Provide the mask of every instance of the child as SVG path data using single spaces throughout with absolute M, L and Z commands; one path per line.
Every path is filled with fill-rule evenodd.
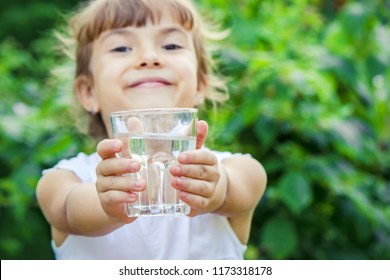
M 204 41 L 205 28 L 198 14 L 190 2 L 185 0 L 96 0 L 91 2 L 72 18 L 72 27 L 77 45 L 76 56 L 75 94 L 91 120 L 90 133 L 98 139 L 107 138 L 99 142 L 96 153 L 89 155 L 81 153 L 74 158 L 60 161 L 54 168 L 45 171 L 37 187 L 37 197 L 41 208 L 52 229 L 52 245 L 57 259 L 242 259 L 249 236 L 253 212 L 265 189 L 266 175 L 261 165 L 250 156 L 234 155 L 228 152 L 217 152 L 202 148 L 208 129 L 206 121 L 199 121 L 197 127 L 197 150 L 184 152 L 178 158 L 179 163 L 170 169 L 172 176 L 172 187 L 178 190 L 180 199 L 191 207 L 190 215 L 179 215 L 127 217 L 125 203 L 137 201 L 136 192 L 146 190 L 146 181 L 132 179 L 121 174 L 136 172 L 140 169 L 139 163 L 130 159 L 118 158 L 114 155 L 122 149 L 122 143 L 114 139 L 108 139 L 110 135 L 109 114 L 114 111 L 148 108 L 197 107 L 205 99 L 218 100 L 216 87 L 218 80 L 210 73 L 208 56 L 205 50 Z

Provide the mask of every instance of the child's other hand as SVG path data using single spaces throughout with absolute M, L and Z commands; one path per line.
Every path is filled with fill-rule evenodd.
M 220 176 L 218 161 L 215 155 L 210 151 L 205 149 L 201 150 L 208 131 L 207 123 L 199 120 L 197 128 L 197 136 L 196 151 L 187 151 L 180 154 L 178 158 L 178 164 L 171 167 L 170 171 L 173 176 L 172 179 L 172 186 L 179 191 L 179 198 L 184 202 L 188 204 L 191 208 L 190 216 L 193 216 L 213 211 L 217 209 L 222 205 L 224 197 L 217 197 L 217 194 L 222 193 L 216 191 Z
M 105 139 L 98 144 L 97 148 L 97 152 L 102 159 L 96 169 L 97 178 L 96 183 L 97 192 L 103 209 L 110 218 L 118 222 L 125 223 L 132 222 L 136 218 L 128 218 L 126 210 L 126 203 L 135 202 L 138 198 L 136 192 L 145 190 L 146 186 L 146 182 L 143 180 L 139 180 L 122 175 L 139 171 L 140 165 L 137 161 L 126 158 L 117 158 L 115 154 L 122 150 L 122 142 L 117 140 L 109 139 Z

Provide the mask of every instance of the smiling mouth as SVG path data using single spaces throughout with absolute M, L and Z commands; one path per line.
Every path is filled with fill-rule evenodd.
M 146 79 L 141 79 L 135 82 L 130 85 L 130 88 L 136 88 L 134 87 L 141 88 L 151 88 L 167 86 L 173 85 L 171 83 L 164 79 L 158 78 L 144 78 Z

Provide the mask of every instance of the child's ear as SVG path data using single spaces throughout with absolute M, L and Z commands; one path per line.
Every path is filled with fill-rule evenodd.
M 92 81 L 90 77 L 86 75 L 81 75 L 77 77 L 76 78 L 74 82 L 74 90 L 77 97 L 79 101 L 83 107 L 86 111 L 93 114 L 99 112 L 100 108 L 93 91 L 93 86 Z

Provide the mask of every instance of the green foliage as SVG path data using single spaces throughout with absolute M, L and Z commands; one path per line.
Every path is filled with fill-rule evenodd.
M 65 12 L 74 7 L 76 3 L 81 2 L 78 0 L 56 0 L 52 1 L 36 0 L 2 0 L 0 3 L 0 41 L 9 37 L 15 38 L 23 45 L 27 47 L 37 38 L 48 32 L 53 26 L 59 22 L 60 14 Z
M 0 213 L 2 228 L 0 235 L 0 259 L 18 258 L 29 259 L 41 258 L 45 259 L 51 258 L 50 235 L 47 223 L 43 218 L 35 199 L 35 189 L 42 170 L 51 166 L 62 158 L 74 155 L 82 148 L 85 142 L 72 130 L 68 111 L 69 98 L 64 98 L 60 87 L 55 83 L 46 82 L 50 73 L 50 69 L 58 60 L 47 47 L 54 43 L 48 39 L 42 39 L 34 42 L 34 48 L 28 52 L 24 50 L 14 40 L 6 40 L 0 43 L 0 91 L 3 97 L 0 106 L 1 117 L 0 125 Z M 71 96 L 70 92 L 65 96 Z
M 203 0 L 198 2 L 200 8 L 232 31 L 222 50 L 215 53 L 220 71 L 229 77 L 230 101 L 218 110 L 217 114 L 202 112 L 205 118 L 216 123 L 210 125 L 214 141 L 208 141 L 211 147 L 251 154 L 264 165 L 268 176 L 268 188 L 255 212 L 246 259 L 390 259 L 390 253 L 390 117 L 390 25 L 389 1 L 341 1 L 301 0 L 262 1 L 258 0 L 237 1 Z M 53 41 L 45 36 L 29 41 L 29 48 L 23 47 L 28 38 L 0 41 L 0 90 L 2 97 L 0 127 L 0 254 L 1 258 L 29 259 L 52 258 L 49 241 L 49 229 L 36 203 L 34 191 L 42 170 L 89 147 L 87 142 L 73 129 L 68 107 L 72 95 L 70 87 L 61 80 L 50 79 L 50 70 L 64 61 L 52 51 Z M 6 26 L 4 19 L 0 24 Z
M 250 153 L 263 163 L 268 175 L 268 188 L 255 214 L 250 245 L 258 250 L 257 257 L 271 259 L 390 259 L 390 213 L 389 209 L 390 175 L 390 96 L 389 43 L 390 36 L 388 3 L 381 1 L 351 1 L 334 13 L 334 17 L 327 18 L 322 12 L 319 1 L 252 1 L 247 5 L 231 4 L 224 20 L 233 27 L 229 47 L 218 54 L 221 70 L 231 78 L 232 103 L 236 109 L 228 111 L 219 125 L 228 128 L 220 134 L 220 146 L 232 145 L 237 151 Z M 228 7 L 217 1 L 208 1 L 210 5 L 219 4 L 223 10 Z

